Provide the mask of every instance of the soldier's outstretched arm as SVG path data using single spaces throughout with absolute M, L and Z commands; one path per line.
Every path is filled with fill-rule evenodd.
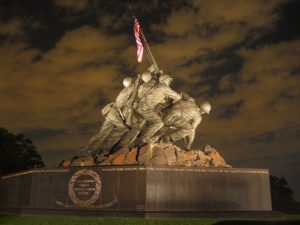
M 181 98 L 181 94 L 179 94 L 170 88 L 168 87 L 166 87 L 166 93 L 165 91 L 166 97 L 172 98 L 170 99 L 173 99 L 173 103 L 174 103 L 180 100 Z

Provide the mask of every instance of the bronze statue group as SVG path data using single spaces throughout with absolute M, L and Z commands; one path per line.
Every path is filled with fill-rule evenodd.
M 114 102 L 108 104 L 102 110 L 102 114 L 105 119 L 99 132 L 94 135 L 86 144 L 83 151 L 90 154 L 94 157 L 100 154 L 104 155 L 108 155 L 124 147 L 139 147 L 149 143 L 161 142 L 168 143 L 173 143 L 184 138 L 186 145 L 186 149 L 190 150 L 194 139 L 197 126 L 200 124 L 203 114 L 209 114 L 212 106 L 206 101 L 202 103 L 198 106 L 193 98 L 184 93 L 180 94 L 170 88 L 172 77 L 159 71 L 150 69 L 139 76 L 134 80 L 128 77 L 123 80 L 123 89 L 119 94 Z

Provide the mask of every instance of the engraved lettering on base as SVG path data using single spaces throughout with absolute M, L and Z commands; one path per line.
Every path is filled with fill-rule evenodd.
M 92 170 L 87 169 L 83 169 L 78 171 L 70 178 L 68 189 L 70 198 L 75 205 L 81 207 L 89 207 L 97 201 L 100 195 L 101 191 L 101 181 L 100 177 L 98 173 Z

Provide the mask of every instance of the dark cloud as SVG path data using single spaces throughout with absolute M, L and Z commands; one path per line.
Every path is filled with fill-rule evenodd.
M 269 132 L 265 132 L 261 134 L 256 135 L 252 137 L 247 138 L 246 141 L 247 142 L 252 143 L 250 144 L 254 144 L 262 142 L 271 143 L 273 141 L 274 141 L 276 133 L 275 131 L 267 131 Z
M 53 0 L 53 2 L 56 6 L 67 9 L 72 10 L 74 12 L 79 12 L 87 9 L 89 5 L 89 1 L 87 0 Z
M 220 109 L 219 115 L 216 117 L 221 119 L 225 118 L 229 118 L 235 116 L 239 111 L 243 103 L 243 100 L 240 100 L 236 102 L 229 105 L 226 105 L 221 108 Z
M 279 16 L 279 17 L 273 28 L 264 32 L 262 36 L 261 36 L 256 40 L 252 42 L 248 43 L 244 43 L 246 44 L 250 47 L 254 48 L 261 45 L 266 42 L 271 43 L 278 43 L 284 41 L 288 41 L 293 40 L 293 39 L 298 37 L 300 32 L 300 29 L 296 22 L 300 20 L 299 9 L 300 11 L 300 2 L 296 0 L 292 0 L 287 3 L 280 6 L 282 7 L 278 7 L 277 6 L 276 11 Z

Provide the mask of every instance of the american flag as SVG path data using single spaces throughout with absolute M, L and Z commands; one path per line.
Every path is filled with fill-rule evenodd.
M 141 63 L 143 59 L 143 56 L 144 48 L 140 38 L 140 26 L 137 19 L 135 18 L 134 32 L 137 45 L 137 61 Z

